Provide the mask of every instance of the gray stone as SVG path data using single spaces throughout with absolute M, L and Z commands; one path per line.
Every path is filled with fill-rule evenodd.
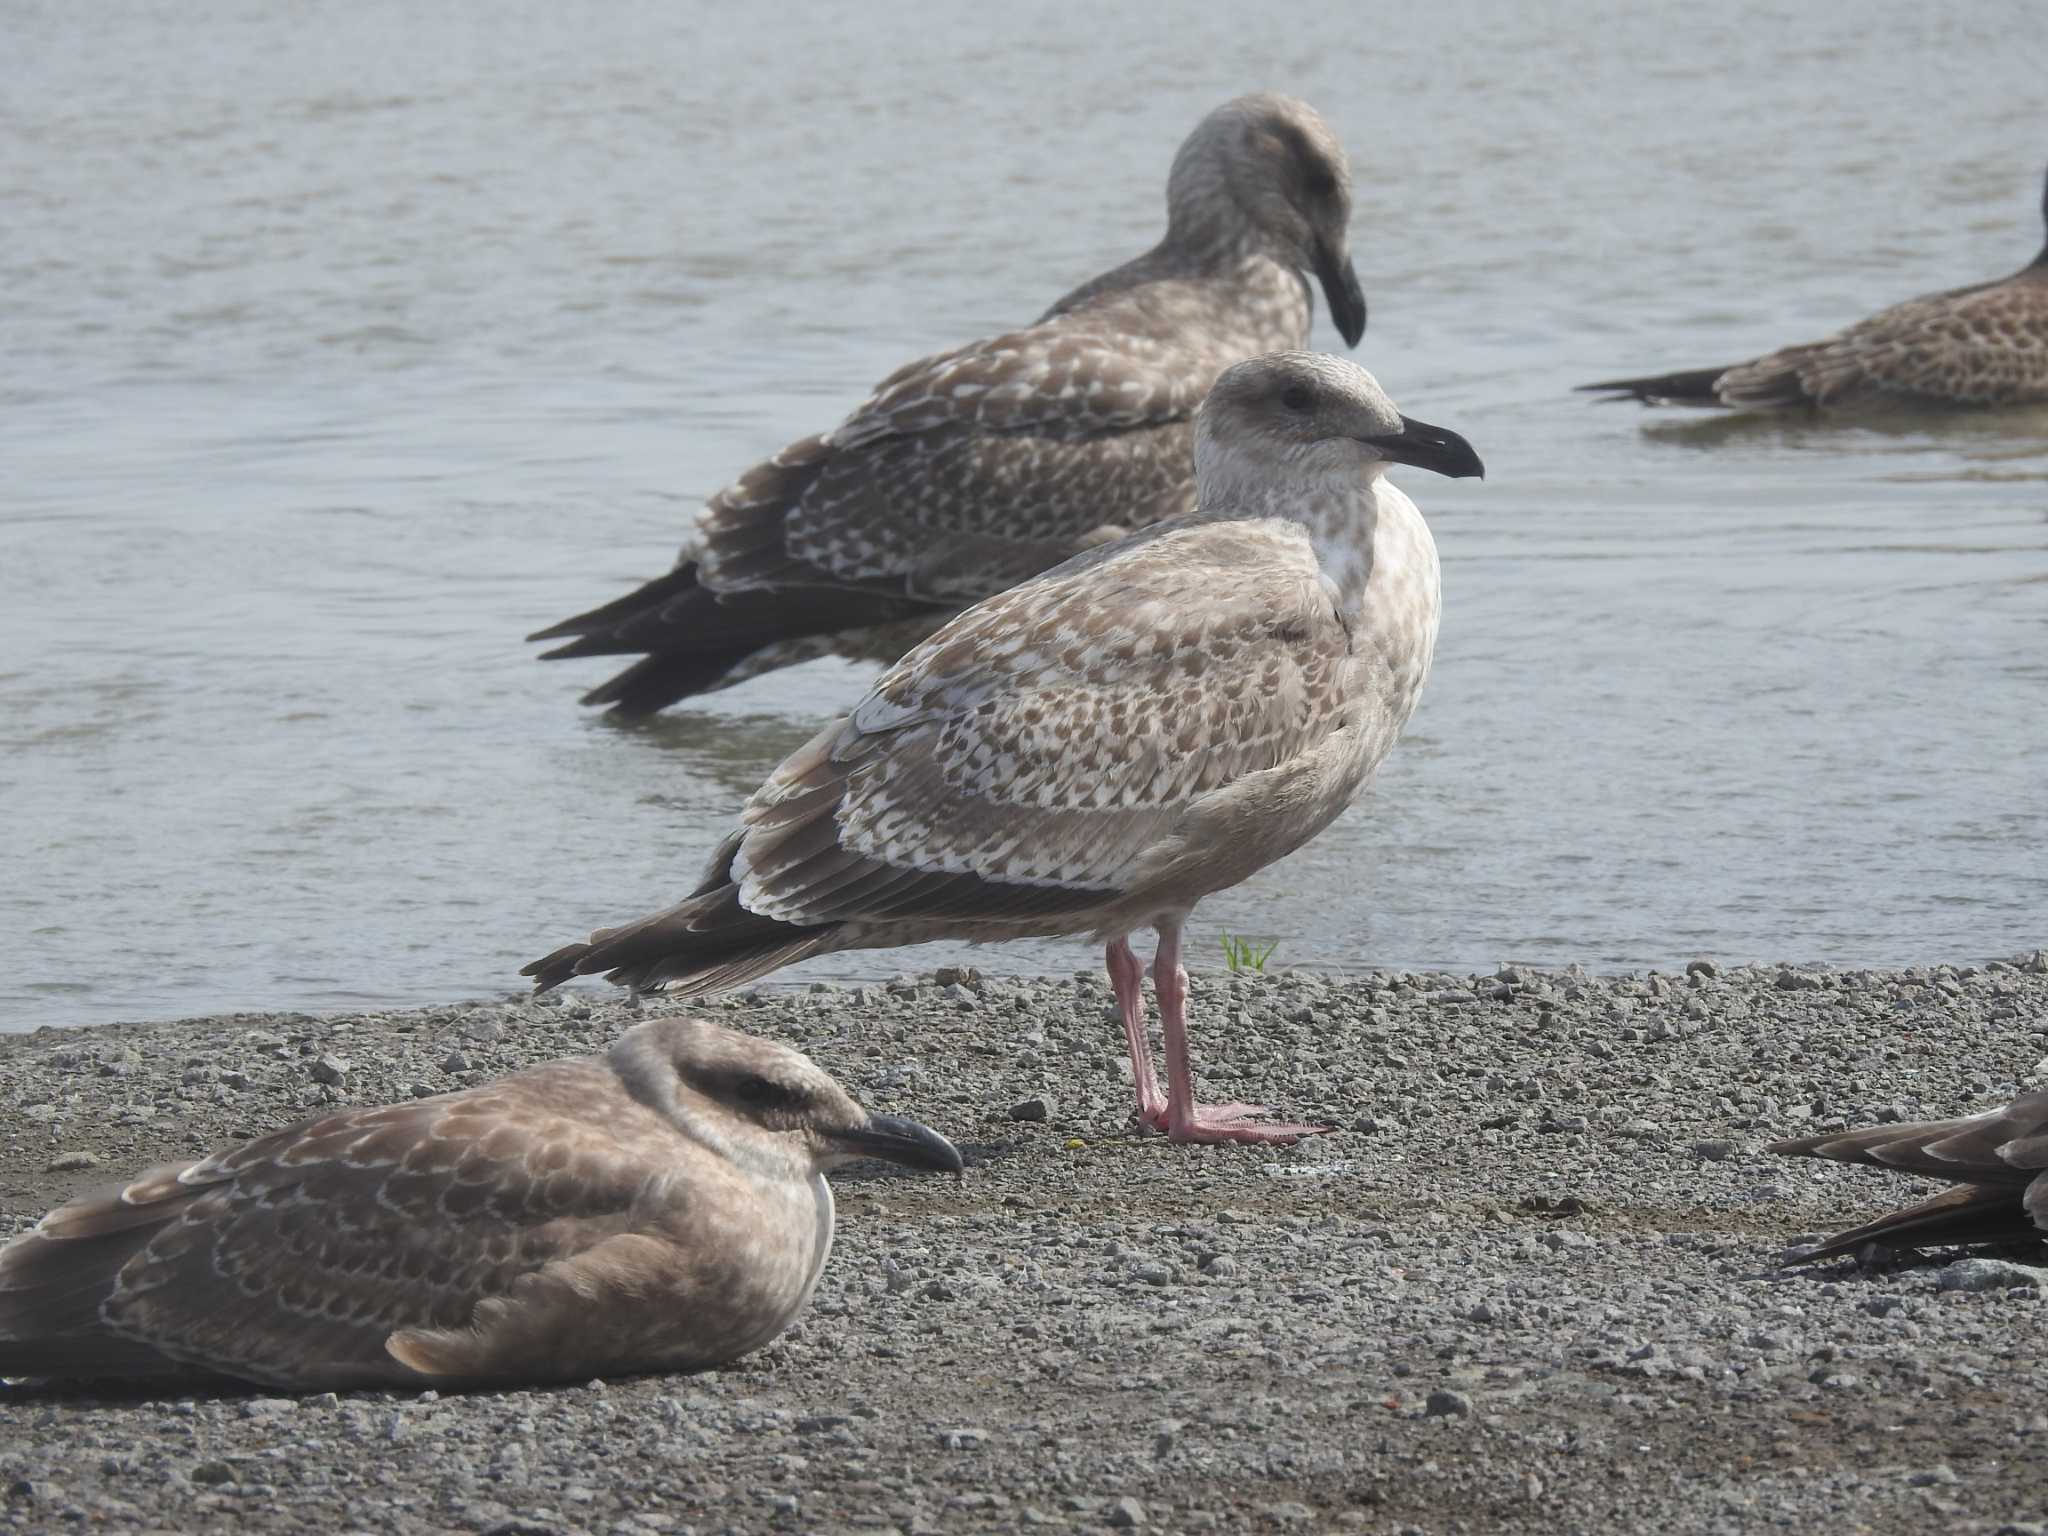
M 1133 1529 L 1142 1527 L 1146 1522 L 1146 1512 L 1142 1503 L 1134 1497 L 1122 1496 L 1113 1502 L 1106 1513 L 1105 1523 L 1115 1529 Z
M 1470 1416 L 1473 1410 L 1472 1400 L 1466 1394 L 1448 1389 L 1436 1389 L 1429 1393 L 1424 1406 L 1425 1417 Z
M 308 1070 L 315 1082 L 331 1086 L 338 1086 L 344 1083 L 350 1069 L 349 1063 L 331 1054 L 323 1053 L 314 1060 Z
M 1951 1262 L 1937 1273 L 1937 1289 L 1944 1292 L 1953 1291 L 1980 1293 L 2023 1287 L 2039 1287 L 2048 1281 L 2048 1271 L 2004 1260 L 1981 1257 L 1970 1257 Z
M 80 1150 L 71 1150 L 59 1154 L 46 1165 L 47 1171 L 56 1172 L 77 1171 L 97 1166 L 100 1161 L 99 1157 L 91 1152 Z
M 1053 1102 L 1049 1096 L 1041 1094 L 1027 1098 L 1012 1105 L 1008 1112 L 1009 1118 L 1015 1121 L 1037 1123 L 1043 1123 L 1049 1120 L 1053 1112 Z

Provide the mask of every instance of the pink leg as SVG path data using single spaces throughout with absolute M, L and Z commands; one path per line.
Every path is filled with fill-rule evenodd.
M 1291 1143 L 1303 1136 L 1327 1132 L 1334 1128 L 1304 1124 L 1254 1123 L 1250 1117 L 1265 1113 L 1265 1106 L 1240 1104 L 1201 1106 L 1195 1103 L 1187 1041 L 1185 1011 L 1187 976 L 1180 962 L 1180 923 L 1175 919 L 1159 924 L 1159 942 L 1154 961 L 1154 976 L 1162 1020 L 1168 1084 L 1167 1134 L 1173 1142 Z
M 1167 1109 L 1166 1099 L 1153 1072 L 1146 1031 L 1144 1002 L 1142 992 L 1143 967 L 1124 936 L 1106 946 L 1106 966 L 1123 1019 L 1138 1104 L 1137 1113 L 1140 1121 L 1156 1128 L 1164 1128 Z

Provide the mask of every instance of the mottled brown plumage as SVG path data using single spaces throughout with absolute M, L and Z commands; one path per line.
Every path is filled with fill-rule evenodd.
M 2048 244 L 2031 264 L 2007 278 L 1916 298 L 1887 309 L 1822 341 L 1787 347 L 1744 363 L 1580 386 L 1643 402 L 1743 408 L 1834 407 L 1883 402 L 1992 406 L 2048 401 Z M 2043 215 L 2048 220 L 2048 190 L 2044 190 Z
M 155 1377 L 207 1374 L 296 1389 L 556 1380 L 716 1365 L 767 1343 L 803 1308 L 830 1251 L 834 1207 L 824 1171 L 862 1155 L 957 1172 L 961 1161 L 946 1141 L 912 1122 L 866 1115 L 828 1075 L 795 1050 L 696 1020 L 669 1017 L 633 1028 L 604 1056 L 557 1061 L 480 1087 L 398 1105 L 341 1110 L 58 1209 L 0 1251 L 0 1377 Z
M 1832 1237 L 1807 1259 L 1821 1259 L 1859 1251 L 1870 1245 L 1891 1250 L 1943 1245 L 2041 1240 L 2048 1235 L 2048 1090 L 2026 1093 L 2002 1109 L 1950 1121 L 1896 1124 L 1776 1142 L 1770 1151 L 1901 1170 L 1947 1180 L 1955 1187 Z
M 679 699 L 827 652 L 888 662 L 966 604 L 1004 589 L 1090 546 L 1192 509 L 1191 416 L 1217 375 L 1233 362 L 1306 343 L 1313 308 L 1304 274 L 1319 277 L 1339 329 L 1355 343 L 1366 317 L 1347 245 L 1351 182 L 1342 147 L 1310 106 L 1286 97 L 1240 97 L 1209 115 L 1179 150 L 1168 185 L 1169 231 L 1156 248 L 1067 294 L 1033 325 L 905 365 L 836 429 L 792 444 L 715 496 L 699 516 L 698 537 L 673 570 L 631 594 L 531 637 L 570 640 L 549 657 L 644 653 L 644 658 L 585 697 L 625 715 L 647 714 Z
M 1407 721 L 1426 678 L 1437 630 L 1439 591 L 1435 545 L 1414 503 L 1380 477 L 1392 462 L 1471 476 L 1481 465 L 1462 438 L 1403 417 L 1364 370 L 1318 353 L 1284 353 L 1235 366 L 1217 384 L 1196 422 L 1200 512 L 1093 550 L 968 610 L 902 658 L 855 708 L 786 760 L 756 792 L 692 895 L 668 911 L 562 948 L 525 968 L 541 988 L 599 971 L 624 984 L 697 993 L 731 985 L 812 954 L 928 941 L 1092 934 L 1108 942 L 1144 1117 L 1182 1139 L 1264 1139 L 1303 1128 L 1197 1122 L 1178 1025 L 1179 928 L 1196 903 L 1302 846 L 1352 803 Z M 1150 1074 L 1129 932 L 1156 926 L 1171 1094 L 1161 1096 Z

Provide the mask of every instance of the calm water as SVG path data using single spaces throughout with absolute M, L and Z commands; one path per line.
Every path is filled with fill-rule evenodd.
M 2048 23 L 2037 3 L 1863 6 L 1860 30 L 1799 5 L 1636 10 L 1451 4 L 1404 23 L 1347 5 L 1160 13 L 950 8 L 397 4 L 0 4 L 0 791 L 0 1028 L 263 1008 L 422 1003 L 509 988 L 519 963 L 571 936 L 672 900 L 760 774 L 859 689 L 864 673 L 828 664 L 769 679 L 641 729 L 611 728 L 574 705 L 603 663 L 537 664 L 518 637 L 665 568 L 699 500 L 763 453 L 834 420 L 899 361 L 1030 317 L 1066 287 L 1155 239 L 1171 150 L 1204 110 L 1244 88 L 1286 88 L 1316 101 L 1353 151 L 1371 328 L 1360 354 L 1410 412 L 1467 432 L 1493 472 L 1485 484 L 1407 476 L 1445 556 L 1446 619 L 1432 690 L 1374 797 L 1298 858 L 1202 909 L 1202 929 L 1282 936 L 1280 960 L 1331 966 L 1774 959 L 1904 962 L 1996 955 L 2048 939 L 2048 413 L 1836 427 L 1689 420 L 1585 403 L 1566 387 L 1616 372 L 1732 360 L 1928 289 L 2002 274 L 2038 249 Z M 831 957 L 793 975 L 876 976 L 946 958 L 937 950 Z M 1091 965 L 1078 944 L 987 951 L 995 969 Z

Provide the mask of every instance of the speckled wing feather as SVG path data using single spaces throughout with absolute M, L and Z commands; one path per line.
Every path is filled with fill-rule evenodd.
M 1855 1251 L 1868 1243 L 1899 1247 L 2012 1239 L 2048 1233 L 2048 1091 L 2034 1091 L 1994 1113 L 1941 1122 L 1897 1124 L 1773 1143 L 1772 1152 L 1889 1168 L 1950 1180 L 1960 1186 L 1835 1236 L 1810 1257 L 1817 1259 Z
M 699 518 L 698 541 L 673 571 L 627 596 L 531 636 L 567 640 L 547 657 L 646 653 L 643 659 L 585 695 L 584 702 L 643 716 L 689 695 L 823 654 L 890 661 L 967 603 L 1014 585 L 1087 548 L 1193 510 L 1190 414 L 1235 348 L 1260 350 L 1259 339 L 1237 337 L 1224 316 L 1162 337 L 1115 335 L 1116 296 L 1084 315 L 1060 315 L 1032 328 L 914 363 L 898 371 L 838 431 L 795 442 L 712 498 Z
M 1885 396 L 1973 405 L 1996 405 L 2048 398 L 2048 272 L 2032 267 L 2013 278 L 1907 301 L 1849 327 L 1825 341 L 1789 347 L 1724 371 L 1714 384 L 1717 395 L 1732 407 L 1809 403 L 1824 406 L 1861 396 Z
M 879 440 L 959 427 L 992 434 L 1028 430 L 1067 435 L 1116 431 L 1190 415 L 1206 390 L 1202 380 L 1188 376 L 1201 342 L 1166 329 L 1153 335 L 1121 325 L 1102 329 L 1096 312 L 1067 312 L 1028 328 L 938 354 L 893 373 L 829 438 L 833 448 L 843 450 Z
M 1349 640 L 1301 526 L 1273 519 L 1176 526 L 1105 548 L 978 606 L 900 660 L 852 714 L 787 761 L 750 801 L 733 870 L 746 909 L 791 923 L 861 923 L 930 916 L 982 921 L 1029 917 L 1055 906 L 1102 904 L 1141 884 L 1182 816 L 1203 796 L 1295 757 L 1342 724 Z
M 632 717 L 823 653 L 887 662 L 942 624 L 950 613 L 1106 541 L 1194 511 L 1190 416 L 1221 370 L 1243 359 L 1305 344 L 1313 311 L 1296 209 L 1284 198 L 1250 207 L 1228 189 L 1223 171 L 1188 170 L 1177 158 L 1169 236 L 1152 250 L 1079 286 L 1029 326 L 915 361 L 895 370 L 837 429 L 792 444 L 710 499 L 676 568 L 637 591 L 530 636 L 563 641 L 548 657 L 643 653 L 643 658 L 584 696 Z M 1236 138 L 1215 127 L 1193 161 L 1288 151 L 1286 134 Z M 1324 230 L 1318 249 L 1326 286 L 1341 280 Z M 1342 269 L 1359 326 L 1364 312 L 1345 256 Z M 1333 140 L 1322 147 L 1332 179 L 1344 171 Z M 1301 131 L 1328 138 L 1318 121 Z
M 48 1216 L 23 1264 L 61 1265 L 67 1248 L 123 1223 L 155 1224 L 146 1244 L 121 1266 L 97 1310 L 103 1327 L 174 1362 L 196 1362 L 281 1386 L 416 1377 L 386 1353 L 386 1340 L 399 1328 L 462 1328 L 478 1306 L 549 1262 L 586 1252 L 621 1230 L 647 1179 L 646 1158 L 635 1156 L 635 1139 L 664 1134 L 655 1114 L 625 1099 L 602 1061 L 561 1062 L 483 1089 L 395 1106 L 338 1112 L 180 1169 L 167 1169 L 126 1186 L 113 1200 L 81 1201 Z
M 1064 559 L 1102 530 L 1121 533 L 1192 509 L 1192 475 L 1188 420 L 1229 353 L 1202 330 L 1146 333 L 1108 304 L 921 360 L 894 374 L 834 432 L 799 446 L 801 463 L 762 467 L 713 500 L 700 520 L 702 580 L 716 588 L 855 584 L 887 595 L 951 604 L 989 595 Z

